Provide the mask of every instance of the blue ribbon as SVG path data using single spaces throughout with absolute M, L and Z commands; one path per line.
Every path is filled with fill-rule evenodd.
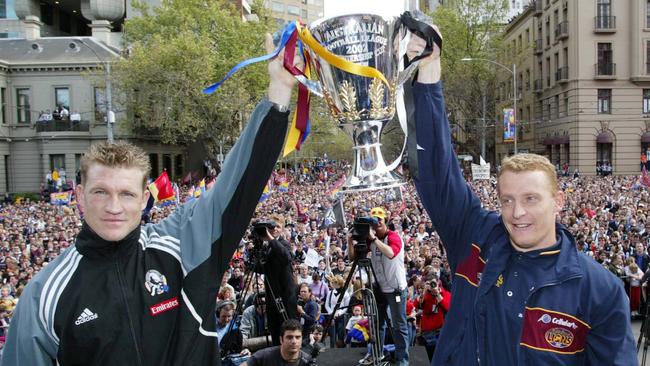
M 204 89 L 203 92 L 206 94 L 211 94 L 215 92 L 217 88 L 218 88 L 239 69 L 258 62 L 266 61 L 275 57 L 279 54 L 280 50 L 285 46 L 288 40 L 293 33 L 296 29 L 296 25 L 295 21 L 291 21 L 293 22 L 288 23 L 283 30 L 280 42 L 276 49 L 273 53 L 267 55 L 249 59 L 241 62 L 231 69 L 228 73 L 223 79 L 216 83 Z

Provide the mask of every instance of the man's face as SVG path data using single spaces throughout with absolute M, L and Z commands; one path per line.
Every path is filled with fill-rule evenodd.
M 386 225 L 385 221 L 383 218 L 375 217 L 378 221 L 378 223 L 375 227 L 375 231 L 378 237 L 383 238 L 387 235 L 388 229 Z
M 150 193 L 143 189 L 143 173 L 135 168 L 112 168 L 99 164 L 94 164 L 89 168 L 85 185 L 77 185 L 76 192 L 79 204 L 84 213 L 84 219 L 93 231 L 106 241 L 118 241 L 122 239 L 139 225 L 142 211 L 145 207 Z
M 320 331 L 314 331 L 312 334 L 313 338 L 315 342 L 321 342 L 323 335 L 324 334 Z
M 221 309 L 219 316 L 219 323 L 222 327 L 226 325 L 232 320 L 233 316 L 234 310 Z
M 543 172 L 535 171 L 515 173 L 510 171 L 506 171 L 499 177 L 499 195 L 502 217 L 512 243 L 518 250 L 527 251 L 544 248 L 552 245 L 556 242 L 555 231 L 555 216 L 562 208 L 564 201 L 563 193 L 559 190 L 555 195 L 551 191 L 550 182 Z
M 292 355 L 299 353 L 302 341 L 302 331 L 298 330 L 286 330 L 282 336 L 280 340 L 281 346 L 281 350 L 283 354 Z
M 299 294 L 302 299 L 306 301 L 310 299 L 311 294 L 308 287 L 304 286 L 303 285 L 300 289 L 300 290 Z

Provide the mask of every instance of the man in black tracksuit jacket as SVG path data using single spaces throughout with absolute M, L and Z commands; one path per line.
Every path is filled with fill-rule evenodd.
M 42 270 L 25 288 L 13 318 L 3 356 L 3 365 L 39 366 L 44 365 L 220 365 L 220 354 L 216 336 L 215 300 L 221 278 L 248 224 L 280 152 L 287 127 L 288 114 L 286 110 L 295 80 L 282 68 L 282 54 L 269 63 L 270 82 L 268 98 L 258 105 L 240 139 L 230 152 L 214 187 L 199 199 L 180 207 L 169 217 L 158 224 L 140 225 L 140 214 L 150 194 L 144 189 L 148 168 L 148 157 L 143 151 L 125 143 L 94 145 L 82 163 L 82 184 L 77 187 L 77 199 L 84 213 L 84 224 L 75 244 Z M 267 47 L 273 48 L 271 39 L 267 36 Z

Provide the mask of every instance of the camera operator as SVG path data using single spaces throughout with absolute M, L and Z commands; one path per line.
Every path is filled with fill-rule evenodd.
M 414 305 L 421 317 L 420 323 L 421 335 L 423 341 L 430 361 L 432 360 L 433 355 L 444 321 L 444 317 L 450 306 L 451 296 L 442 286 L 439 286 L 439 278 L 433 274 L 427 277 L 425 284 L 425 291 L 415 301 Z
M 370 216 L 378 221 L 371 226 L 367 238 L 368 249 L 371 254 L 370 259 L 376 275 L 376 281 L 380 291 L 375 291 L 379 316 L 379 322 L 381 331 L 380 338 L 383 344 L 388 310 L 390 310 L 392 325 L 392 335 L 395 345 L 395 357 L 397 365 L 409 365 L 408 330 L 406 314 L 407 287 L 403 243 L 399 235 L 394 231 L 388 229 L 386 221 L 387 214 L 383 208 L 375 207 L 370 211 Z M 349 240 L 353 243 L 349 246 L 351 259 L 355 259 L 355 245 L 359 245 L 350 235 Z
M 284 319 L 281 310 L 278 306 L 276 299 L 280 298 L 283 306 L 282 310 L 286 312 L 287 319 L 297 319 L 297 300 L 296 285 L 294 281 L 292 266 L 291 264 L 293 257 L 290 251 L 291 246 L 288 241 L 281 236 L 284 224 L 284 219 L 278 216 L 274 216 L 272 221 L 267 221 L 266 235 L 263 239 L 266 250 L 262 271 L 265 275 L 266 280 L 265 282 L 266 292 L 268 301 L 266 306 L 268 323 L 272 339 L 274 345 L 280 345 L 280 329 Z

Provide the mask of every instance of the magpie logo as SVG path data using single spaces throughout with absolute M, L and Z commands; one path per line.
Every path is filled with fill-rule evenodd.
M 98 318 L 98 315 L 87 308 L 84 309 L 84 310 L 75 322 L 75 325 L 80 325 L 87 322 L 94 320 Z

